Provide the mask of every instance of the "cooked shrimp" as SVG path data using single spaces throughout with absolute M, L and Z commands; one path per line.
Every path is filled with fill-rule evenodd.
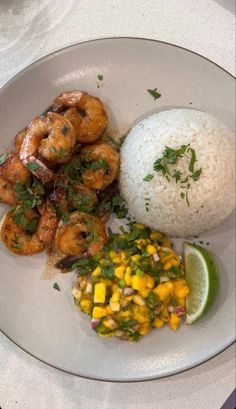
M 96 191 L 89 188 L 83 184 L 79 182 L 73 181 L 73 184 L 70 184 L 67 179 L 62 176 L 60 178 L 60 183 L 59 187 L 56 183 L 52 197 L 53 200 L 62 214 L 63 211 L 68 211 L 68 209 L 73 210 L 77 209 L 84 212 L 89 212 L 93 210 L 98 201 Z M 64 181 L 61 183 L 62 179 Z
M 49 201 L 47 201 L 46 205 L 45 205 L 40 219 L 37 227 L 37 231 L 36 233 L 40 241 L 48 245 L 52 244 L 55 237 L 57 226 L 59 221 L 55 210 Z
M 82 91 L 69 91 L 61 94 L 55 99 L 49 109 L 55 112 L 67 111 L 63 115 L 71 122 L 75 129 L 77 141 L 84 143 L 89 143 L 93 142 L 99 138 L 107 127 L 108 118 L 103 105 L 99 98 L 94 97 Z
M 21 146 L 22 144 L 28 128 L 26 126 L 25 128 L 18 132 L 15 137 L 14 145 L 15 149 L 18 154 L 20 153 Z
M 107 143 L 102 142 L 87 146 L 81 149 L 80 157 L 84 165 L 85 169 L 82 173 L 82 179 L 84 184 L 90 188 L 96 190 L 103 190 L 114 181 L 118 174 L 119 168 L 119 155 L 117 151 Z
M 64 224 L 60 223 L 56 233 L 55 242 L 57 249 L 66 255 L 79 255 L 86 251 L 91 255 L 96 254 L 105 244 L 107 239 L 105 228 L 102 222 L 96 217 L 86 213 L 75 211 L 69 215 L 68 221 Z
M 16 197 L 16 193 L 14 188 L 11 183 L 10 183 L 5 179 L 1 176 L 0 177 L 0 202 L 10 205 L 15 205 L 17 202 Z
M 20 158 L 27 167 L 34 173 L 36 177 L 41 178 L 44 174 L 46 181 L 51 180 L 53 177 L 52 172 L 38 159 L 36 159 L 38 155 L 47 160 L 56 163 L 65 163 L 71 155 L 76 141 L 73 127 L 70 122 L 59 114 L 48 112 L 44 117 L 36 118 L 29 126 L 26 134 L 23 140 L 20 152 Z
M 30 176 L 30 172 L 23 164 L 19 158 L 17 154 L 8 154 L 5 160 L 1 166 L 0 164 L 0 175 L 9 182 L 13 184 L 17 183 L 24 184 L 27 182 Z
M 24 220 L 26 221 L 25 226 L 20 223 L 16 221 L 17 210 L 7 213 L 2 226 L 1 231 L 1 236 L 2 240 L 10 251 L 16 254 L 21 255 L 30 255 L 38 253 L 43 251 L 45 247 L 38 237 L 36 233 L 31 232 L 32 227 L 31 226 L 37 224 L 39 219 L 39 215 L 35 211 L 31 210 L 23 213 Z

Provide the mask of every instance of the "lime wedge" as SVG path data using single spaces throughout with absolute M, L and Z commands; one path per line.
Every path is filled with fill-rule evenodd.
M 186 320 L 186 324 L 191 324 L 206 314 L 214 302 L 217 294 L 219 285 L 218 276 L 218 268 L 216 263 L 212 254 L 202 247 L 187 242 L 184 244 L 185 262 L 185 268 L 186 280 L 190 290 L 186 300 L 186 309 L 187 313 Z

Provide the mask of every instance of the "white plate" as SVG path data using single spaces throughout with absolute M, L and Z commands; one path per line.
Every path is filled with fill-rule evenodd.
M 221 271 L 220 275 L 221 285 L 218 300 L 208 315 L 198 323 L 189 327 L 183 325 L 176 333 L 167 328 L 155 330 L 138 343 L 131 343 L 109 338 L 100 338 L 90 328 L 89 318 L 75 310 L 71 290 L 73 274 L 62 275 L 50 280 L 41 280 L 45 256 L 23 257 L 11 255 L 1 244 L 0 289 L 0 325 L 3 332 L 14 342 L 32 355 L 53 366 L 71 373 L 90 378 L 114 381 L 132 381 L 152 379 L 169 375 L 185 370 L 203 362 L 221 351 L 232 343 L 235 337 L 234 302 L 234 220 L 232 215 L 221 226 L 209 232 L 196 241 L 203 240 L 210 243 L 209 247 L 217 256 Z M 0 96 L 0 124 L 1 148 L 7 146 L 17 132 L 32 120 L 35 115 L 43 112 L 55 96 L 66 90 L 81 89 L 98 96 L 104 101 L 109 117 L 111 134 L 122 135 L 136 121 L 149 113 L 168 107 L 192 107 L 207 111 L 217 116 L 233 130 L 234 124 L 234 78 L 218 66 L 200 56 L 181 48 L 169 44 L 143 39 L 117 38 L 91 41 L 63 49 L 44 58 L 29 67 L 19 74 L 2 89 Z M 147 88 L 157 88 L 163 96 L 156 101 L 148 94 Z M 55 281 L 60 284 L 61 292 L 55 291 L 53 285 Z M 98 74 L 103 75 L 103 82 L 97 79 Z

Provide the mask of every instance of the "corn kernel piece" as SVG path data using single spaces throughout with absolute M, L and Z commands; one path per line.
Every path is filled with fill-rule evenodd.
M 124 311 L 120 311 L 119 316 L 119 317 L 123 318 L 127 318 L 130 317 L 131 313 L 131 311 L 130 310 L 126 310 Z
M 147 278 L 145 277 L 146 276 L 140 277 L 136 275 L 134 275 L 133 277 L 132 275 L 131 282 L 132 288 L 136 290 L 145 290 L 147 285 Z
M 135 262 L 139 262 L 141 258 L 141 256 L 137 254 L 131 256 L 131 260 Z
M 124 279 L 127 286 L 130 286 L 132 281 L 131 272 L 131 267 L 127 266 L 129 267 L 126 267 Z
M 99 265 L 98 268 L 97 266 L 93 272 L 92 271 L 92 276 L 95 277 L 99 276 L 101 273 L 101 268 Z
M 152 291 L 156 294 L 157 294 L 161 301 L 165 300 L 167 298 L 171 295 L 173 295 L 174 289 L 174 283 L 170 281 L 166 282 L 162 284 L 160 284 Z
M 177 330 L 179 326 L 181 321 L 180 317 L 178 317 L 173 311 L 170 316 L 169 324 L 171 328 L 171 329 L 176 330 Z
M 173 258 L 174 254 L 172 251 L 161 251 L 160 254 L 160 260 L 164 263 L 169 260 Z
M 171 240 L 167 239 L 164 239 L 162 243 L 163 246 L 165 247 L 172 248 L 172 244 Z
M 155 281 L 154 277 L 152 277 L 148 275 L 146 275 L 147 279 L 147 288 L 152 289 L 154 285 Z
M 138 229 L 142 229 L 141 230 L 145 229 L 145 225 L 140 223 L 135 223 L 135 227 Z
M 136 238 L 135 243 L 139 245 L 144 246 L 148 243 L 147 242 L 145 239 L 137 239 Z
M 115 264 L 119 264 L 122 263 L 122 260 L 120 255 L 116 255 L 118 256 L 112 258 L 112 262 Z
M 105 302 L 106 294 L 106 285 L 102 282 L 95 284 L 94 297 L 94 303 L 103 303 Z
M 165 270 L 165 271 L 170 269 L 172 266 L 172 260 L 174 259 L 169 259 L 171 260 L 166 261 L 163 266 L 163 270 Z
M 174 292 L 175 296 L 179 298 L 183 298 L 187 296 L 189 292 L 189 288 L 188 287 L 185 279 L 179 279 L 181 280 L 176 280 L 175 283 L 174 288 Z
M 115 270 L 115 276 L 120 279 L 123 279 L 124 278 L 125 270 L 125 266 L 118 266 L 120 267 L 116 267 Z
M 134 294 L 132 298 L 134 303 L 140 306 L 142 306 L 146 304 L 145 300 L 139 295 L 138 294 Z
M 157 252 L 157 251 L 155 246 L 148 244 L 150 245 L 147 245 L 146 249 L 149 254 L 152 255 L 156 254 Z
M 163 326 L 164 325 L 164 321 L 160 318 L 156 318 L 154 322 L 154 327 L 159 328 Z
M 95 306 L 93 309 L 93 313 L 92 314 L 94 318 L 101 318 L 107 315 L 107 311 L 106 308 L 102 308 L 102 307 Z

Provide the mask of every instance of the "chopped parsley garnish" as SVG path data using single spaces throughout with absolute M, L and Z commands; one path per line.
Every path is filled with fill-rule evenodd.
M 180 193 L 181 200 L 185 198 L 188 206 L 190 206 L 188 195 L 188 189 L 191 187 L 190 178 L 195 182 L 200 178 L 202 171 L 201 167 L 195 171 L 195 165 L 197 161 L 196 154 L 195 150 L 188 144 L 186 145 L 181 145 L 180 148 L 176 149 L 166 146 L 161 158 L 159 158 L 154 162 L 153 166 L 153 170 L 157 172 L 161 172 L 164 177 L 170 182 L 171 178 L 175 179 L 176 185 L 178 182 L 181 186 L 182 191 Z M 189 173 L 183 175 L 183 172 L 176 168 L 172 169 L 173 165 L 177 165 L 183 156 L 189 160 L 188 169 Z
M 40 167 L 37 163 L 33 162 L 30 162 L 26 164 L 26 167 L 32 172 L 33 172 L 39 168 Z
M 102 76 L 104 75 L 99 74 L 97 77 L 99 81 L 102 81 L 104 77 Z
M 2 154 L 0 157 L 0 165 L 2 165 L 6 160 L 8 156 L 8 154 Z
M 62 135 L 66 135 L 69 129 L 70 128 L 66 125 L 63 125 L 61 129 L 61 132 L 64 134 Z
M 60 291 L 60 287 L 59 287 L 58 283 L 55 282 L 53 286 L 54 289 L 58 291 Z
M 162 96 L 161 95 L 157 90 L 157 88 L 153 88 L 155 89 L 147 89 L 148 93 L 154 98 L 154 100 L 158 99 Z
M 153 179 L 154 175 L 151 174 L 147 174 L 143 179 L 143 181 L 149 182 L 150 181 Z

